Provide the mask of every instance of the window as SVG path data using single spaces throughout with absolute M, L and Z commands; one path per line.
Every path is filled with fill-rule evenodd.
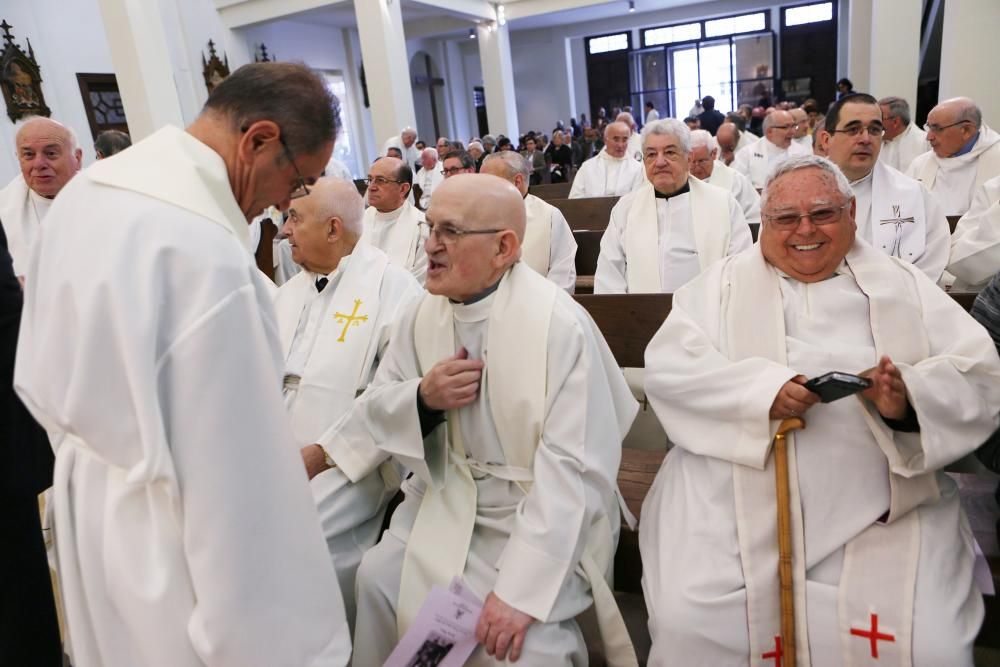
M 346 82 L 341 71 L 323 71 L 322 73 L 327 87 L 337 98 L 340 104 L 340 128 L 332 157 L 342 162 L 354 176 L 362 172 L 359 169 L 357 153 L 354 144 L 353 118 L 351 116 L 351 107 L 349 103 Z
M 588 39 L 588 47 L 590 55 L 610 52 L 614 51 L 625 50 L 629 49 L 629 37 L 628 33 L 619 33 L 600 37 L 596 37 Z
M 785 11 L 785 20 L 784 25 L 787 27 L 807 24 L 830 20 L 833 18 L 833 9 L 832 2 L 819 3 L 788 8 Z
M 712 37 L 756 31 L 765 30 L 767 26 L 765 12 L 757 13 L 705 21 L 705 37 Z
M 645 46 L 653 46 L 699 39 L 701 38 L 701 23 L 690 23 L 679 25 L 650 29 L 643 31 L 643 37 Z

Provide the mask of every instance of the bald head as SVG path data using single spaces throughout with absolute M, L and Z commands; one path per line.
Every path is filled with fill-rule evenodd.
M 327 177 L 320 179 L 310 187 L 309 194 L 292 200 L 283 229 L 291 247 L 293 260 L 310 272 L 325 275 L 336 269 L 343 257 L 351 254 L 362 233 L 363 201 L 353 182 Z
M 788 148 L 794 135 L 794 121 L 790 112 L 785 110 L 776 109 L 765 117 L 763 124 L 763 129 L 766 137 L 771 143 L 780 148 L 784 149 Z
M 927 118 L 927 139 L 936 155 L 943 158 L 952 157 L 973 139 L 982 126 L 982 113 L 978 106 L 972 99 L 965 97 L 958 97 L 943 101 L 932 109 Z
M 624 157 L 627 149 L 628 142 L 631 132 L 630 127 L 624 123 L 616 121 L 607 125 L 604 132 L 604 139 L 606 151 L 613 157 L 620 158 Z
M 362 224 L 364 209 L 363 199 L 352 181 L 330 177 L 322 177 L 310 189 L 309 195 L 293 200 L 293 208 L 305 205 L 316 218 L 326 221 L 336 218 L 341 220 L 345 233 L 353 238 L 354 244 L 360 237 L 363 230 Z
M 22 176 L 30 188 L 42 197 L 53 198 L 80 169 L 82 162 L 82 152 L 77 143 L 76 137 L 71 129 L 49 118 L 34 117 L 21 124 L 16 133 L 15 143 Z
M 442 182 L 435 191 L 435 195 L 427 217 L 431 217 L 436 209 L 435 204 L 441 194 L 440 202 L 448 204 L 460 213 L 462 222 L 467 228 L 482 229 L 510 229 L 522 241 L 526 222 L 526 215 L 521 195 L 509 181 L 494 175 L 481 173 L 479 174 L 459 174 Z

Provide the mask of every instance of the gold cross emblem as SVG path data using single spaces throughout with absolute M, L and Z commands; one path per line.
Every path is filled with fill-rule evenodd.
M 350 315 L 338 312 L 334 312 L 334 317 L 337 322 L 345 324 L 343 330 L 336 342 L 345 342 L 346 333 L 352 325 L 357 326 L 361 323 L 368 320 L 367 315 L 358 315 L 358 311 L 362 303 L 362 299 L 355 299 L 353 311 Z

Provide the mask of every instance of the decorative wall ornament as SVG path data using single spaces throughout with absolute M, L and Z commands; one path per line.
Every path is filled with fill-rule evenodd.
M 9 118 L 15 122 L 22 118 L 34 115 L 50 117 L 51 111 L 45 103 L 41 87 L 40 69 L 38 65 L 29 39 L 26 39 L 28 50 L 27 54 L 15 43 L 11 31 L 12 26 L 3 20 L 0 27 L 3 31 L 3 47 L 0 51 L 0 85 Z
M 261 43 L 255 51 L 254 58 L 255 62 L 276 62 L 276 57 L 273 53 L 269 54 L 265 44 Z
M 231 73 L 228 64 L 228 57 L 224 54 L 223 56 L 224 60 L 220 60 L 216 51 L 215 45 L 213 41 L 209 40 L 208 44 L 209 52 L 209 57 L 207 61 L 203 53 L 202 55 L 204 79 L 209 93 Z

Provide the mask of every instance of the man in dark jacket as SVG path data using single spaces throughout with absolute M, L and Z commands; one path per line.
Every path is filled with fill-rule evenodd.
M 725 116 L 720 112 L 715 109 L 715 99 L 711 96 L 707 96 L 703 98 L 702 103 L 704 110 L 698 117 L 700 124 L 700 128 L 709 131 L 714 137 L 720 125 L 725 122 Z

